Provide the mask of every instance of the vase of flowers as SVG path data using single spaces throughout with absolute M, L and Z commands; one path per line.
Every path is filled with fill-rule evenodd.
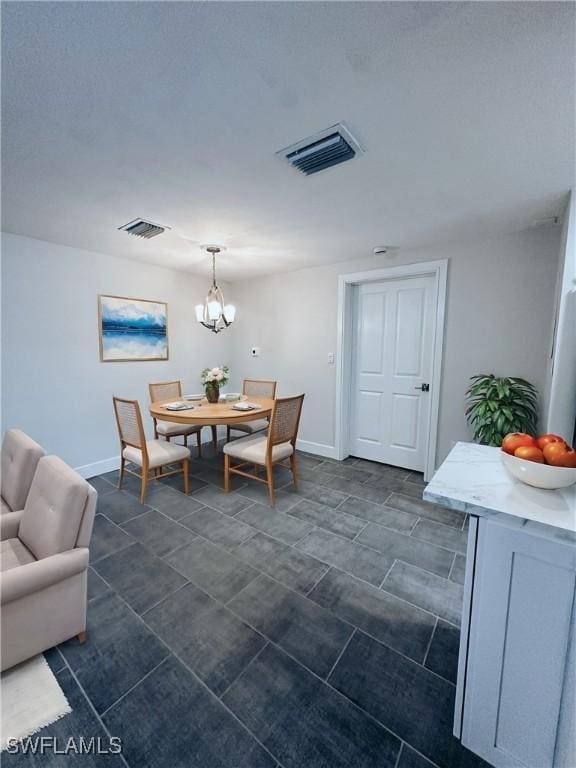
M 219 401 L 220 387 L 227 385 L 229 378 L 229 370 L 228 366 L 220 366 L 222 367 L 206 368 L 201 372 L 201 380 L 204 386 L 206 398 L 210 403 L 216 403 Z

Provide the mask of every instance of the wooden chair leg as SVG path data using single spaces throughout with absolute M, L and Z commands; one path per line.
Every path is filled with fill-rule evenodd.
M 125 460 L 122 456 L 121 461 L 119 476 L 118 489 L 121 490 L 123 482 L 125 469 Z
M 217 440 L 217 429 L 216 425 L 211 425 L 212 435 L 212 441 L 214 453 L 217 454 L 218 449 Z
M 189 495 L 189 459 L 183 459 L 182 463 L 184 478 L 184 491 L 185 495 Z
M 80 644 L 84 643 L 86 640 L 86 631 L 83 631 L 79 633 L 78 632 L 77 637 L 78 640 Z
M 188 445 L 187 441 L 188 437 L 186 433 L 183 437 L 184 439 L 184 446 L 187 447 L 188 447 Z
M 224 456 L 224 491 L 228 493 L 230 490 L 230 456 L 226 453 Z
M 196 434 L 197 442 L 198 458 L 202 458 L 202 453 L 201 430 L 199 430 Z
M 228 442 L 230 442 L 231 436 L 231 429 L 229 425 L 227 425 L 226 440 Z
M 148 479 L 148 466 L 142 467 L 141 488 L 140 502 L 143 504 L 145 503 L 146 494 Z
M 273 466 L 272 464 L 266 464 L 266 471 L 267 479 L 269 494 L 269 503 L 270 507 L 275 507 L 275 491 L 274 487 Z
M 292 474 L 294 486 L 297 490 L 298 486 L 297 465 L 296 460 L 296 454 L 293 452 L 290 458 L 291 472 Z
M 167 442 L 170 442 L 171 441 L 171 437 L 168 435 L 166 435 L 165 438 Z

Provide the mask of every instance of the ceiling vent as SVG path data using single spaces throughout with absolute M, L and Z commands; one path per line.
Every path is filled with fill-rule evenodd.
M 357 155 L 363 154 L 363 150 L 358 143 L 343 124 L 337 124 L 313 136 L 298 142 L 276 153 L 278 155 L 285 159 L 294 167 L 307 175 L 310 175 L 353 158 Z
M 148 239 L 155 237 L 165 232 L 165 230 L 170 228 L 140 219 L 136 219 L 123 226 L 119 227 L 119 230 L 127 232 L 129 234 Z

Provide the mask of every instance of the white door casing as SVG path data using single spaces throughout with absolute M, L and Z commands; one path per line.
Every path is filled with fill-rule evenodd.
M 430 393 L 428 389 L 431 380 L 434 333 L 433 305 L 435 282 L 433 276 L 417 276 L 362 284 L 353 289 L 353 339 L 352 352 L 350 453 L 355 456 L 420 471 L 425 468 L 430 406 Z
M 433 278 L 433 288 L 431 306 L 433 333 L 431 348 L 431 369 L 430 378 L 418 383 L 429 383 L 428 425 L 425 431 L 425 441 L 424 478 L 429 481 L 435 471 L 436 461 L 445 314 L 448 271 L 448 260 L 442 260 L 394 266 L 341 275 L 339 281 L 338 319 L 337 330 L 335 445 L 334 457 L 342 460 L 351 453 L 352 415 L 353 362 L 354 318 L 354 294 L 356 287 L 378 282 L 424 276 Z

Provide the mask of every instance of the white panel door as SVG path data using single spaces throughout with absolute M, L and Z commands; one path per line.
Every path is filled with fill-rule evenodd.
M 356 287 L 354 294 L 354 323 L 351 388 L 350 453 L 355 456 L 424 472 L 429 428 L 430 392 L 425 390 L 431 383 L 434 336 L 434 301 L 435 281 L 433 277 L 424 276 L 364 284 Z

